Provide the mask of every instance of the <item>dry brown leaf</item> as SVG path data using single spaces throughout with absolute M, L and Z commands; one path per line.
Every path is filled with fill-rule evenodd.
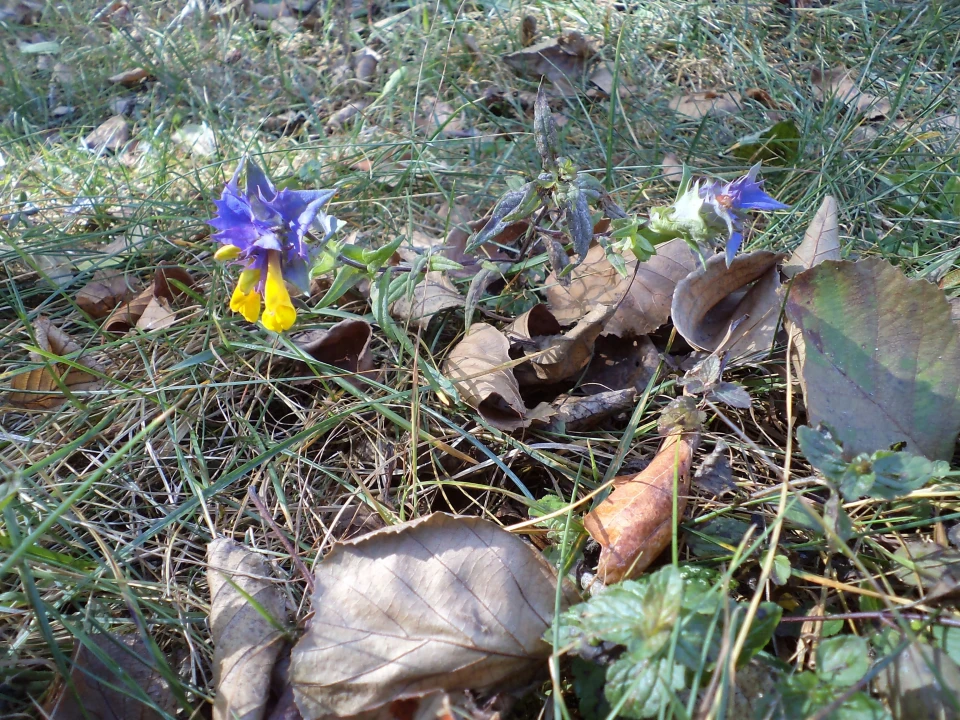
M 141 84 L 151 78 L 150 73 L 145 69 L 141 67 L 131 69 L 127 70 L 110 77 L 108 80 L 111 84 L 120 85 L 130 88 Z
M 117 270 L 97 270 L 89 282 L 80 289 L 76 296 L 77 305 L 90 316 L 97 319 L 105 317 L 119 304 L 127 300 L 134 292 L 133 281 Z
M 736 92 L 727 92 L 719 93 L 712 91 L 706 91 L 679 96 L 671 100 L 670 107 L 673 111 L 687 118 L 698 121 L 708 116 L 722 116 L 737 113 L 741 107 L 741 95 Z
M 559 325 L 555 322 L 532 320 L 530 316 L 535 313 L 542 315 L 550 312 L 543 306 L 537 306 L 523 315 L 504 329 L 504 333 L 512 343 L 518 345 L 530 359 L 515 368 L 514 373 L 519 383 L 525 386 L 551 384 L 573 377 L 586 367 L 593 355 L 594 343 L 615 311 L 613 306 L 598 305 L 579 321 L 577 325 L 564 334 L 527 334 L 532 331 L 551 330 Z
M 550 565 L 522 538 L 485 519 L 436 514 L 369 534 L 360 539 L 336 545 L 318 568 L 312 606 L 315 614 L 307 631 L 292 651 L 291 676 L 299 708 L 307 720 L 333 715 L 346 717 L 440 692 L 496 687 L 499 692 L 526 682 L 542 668 L 551 648 L 541 638 L 553 620 L 557 579 Z M 575 599 L 565 585 L 562 606 Z
M 370 98 L 363 98 L 350 102 L 329 117 L 325 124 L 325 128 L 328 134 L 338 130 L 368 107 L 372 101 Z
M 463 137 L 473 135 L 472 131 L 464 128 L 462 115 L 458 114 L 451 104 L 431 96 L 423 96 L 420 106 L 421 111 L 416 118 L 416 126 L 425 134 L 431 137 L 439 131 L 442 137 Z
M 157 329 L 162 326 L 163 318 L 172 312 L 171 304 L 174 299 L 184 296 L 185 292 L 178 284 L 186 288 L 192 287 L 195 282 L 191 274 L 180 267 L 163 265 L 157 268 L 151 284 L 130 301 L 117 308 L 104 323 L 104 330 L 111 333 L 122 334 L 134 327 L 140 327 L 139 323 L 149 307 L 151 308 L 150 322 L 160 324 L 148 329 Z M 164 303 L 154 302 L 154 299 L 167 301 Z
M 344 319 L 327 329 L 311 330 L 291 337 L 293 343 L 317 361 L 342 369 L 350 375 L 371 375 L 374 368 L 374 363 L 370 347 L 372 336 L 372 330 L 368 322 L 357 319 Z
M 673 184 L 679 184 L 683 176 L 683 163 L 675 153 L 671 152 L 664 153 L 661 165 L 662 177 L 664 181 Z
M 30 352 L 31 359 L 36 362 L 50 363 L 45 367 L 39 367 L 11 377 L 8 401 L 11 405 L 28 409 L 48 409 L 60 406 L 66 399 L 61 390 L 61 382 L 71 393 L 95 390 L 100 386 L 100 380 L 96 375 L 82 371 L 65 363 L 52 363 L 38 353 Z M 83 349 L 71 336 L 44 317 L 39 317 L 34 324 L 35 335 L 38 347 L 47 352 L 61 356 L 79 353 Z M 105 368 L 92 358 L 75 357 L 73 361 L 101 373 Z
M 677 501 L 679 517 L 684 513 L 690 486 L 690 472 L 693 456 L 700 442 L 700 420 L 695 401 L 690 398 L 679 398 L 674 404 L 680 407 L 679 421 L 670 425 L 660 449 L 647 468 L 635 475 L 615 478 L 613 491 L 599 506 L 584 517 L 584 527 L 602 549 L 596 575 L 607 585 L 641 574 L 671 542 L 673 526 L 674 483 L 677 478 Z
M 636 390 L 632 388 L 608 391 L 584 396 L 560 395 L 551 404 L 553 413 L 549 418 L 547 429 L 558 432 L 587 430 L 595 427 L 611 416 L 630 410 L 634 407 L 636 399 Z
M 787 277 L 791 277 L 826 260 L 841 260 L 840 250 L 837 200 L 832 196 L 826 196 L 806 231 L 802 242 L 783 267 L 783 272 Z
M 177 319 L 175 313 L 171 307 L 169 301 L 164 297 L 151 297 L 141 316 L 136 323 L 136 327 L 141 330 L 147 332 L 166 328 L 171 326 L 176 323 Z
M 284 598 L 272 577 L 268 565 L 258 554 L 228 539 L 216 539 L 207 546 L 207 578 L 211 596 L 209 625 L 214 646 L 214 686 L 216 694 L 213 712 L 213 720 L 254 720 L 262 717 L 269 695 L 271 672 L 285 640 L 283 631 L 277 628 L 286 622 L 286 614 Z M 250 602 L 249 598 L 255 600 L 260 609 Z M 271 617 L 264 617 L 261 610 Z
M 464 307 L 465 299 L 443 273 L 438 271 L 429 271 L 413 290 L 412 297 L 403 296 L 392 305 L 392 313 L 404 320 L 417 323 L 423 330 L 427 328 L 433 316 L 445 310 Z
M 759 103 L 764 106 L 770 109 L 777 109 L 778 105 L 767 91 L 761 88 L 754 87 L 747 90 L 744 94 L 745 97 Z
M 118 152 L 125 146 L 130 139 L 131 134 L 129 125 L 124 117 L 118 115 L 111 117 L 86 136 L 83 141 L 84 146 L 89 150 L 98 152 L 103 151 Z
M 502 60 L 520 75 L 532 79 L 547 77 L 563 95 L 575 93 L 574 85 L 579 83 L 595 51 L 583 35 L 575 31 L 568 31 L 556 38 L 546 39 L 521 51 L 505 55 Z
M 364 47 L 354 56 L 354 71 L 355 79 L 364 85 L 369 85 L 372 81 L 376 73 L 377 67 L 382 58 L 377 52 L 368 47 Z
M 603 248 L 598 245 L 590 249 L 584 261 L 570 273 L 571 283 L 566 287 L 559 285 L 553 272 L 546 280 L 546 295 L 550 309 L 561 325 L 576 322 L 599 304 L 618 306 L 603 332 L 621 337 L 630 335 L 639 336 L 654 331 L 668 319 L 672 300 L 676 284 L 698 266 L 697 257 L 683 239 L 675 239 L 657 247 L 657 254 L 639 266 L 634 275 L 637 262 L 633 260 L 627 263 L 627 277 L 620 276 L 607 259 Z
M 466 403 L 475 408 L 486 421 L 496 428 L 509 432 L 530 425 L 526 408 L 520 396 L 518 382 L 511 369 L 500 367 L 511 362 L 509 353 L 510 343 L 504 334 L 489 324 L 473 324 L 462 340 L 451 351 L 444 364 L 444 372 L 454 383 Z
M 597 339 L 594 348 L 594 354 L 580 384 L 580 389 L 587 394 L 594 394 L 617 390 L 633 389 L 639 392 L 643 391 L 656 371 L 660 361 L 660 352 L 648 336 L 621 339 L 614 336 L 603 335 Z
M 768 251 L 759 251 L 737 256 L 728 268 L 723 254 L 715 255 L 706 261 L 706 266 L 691 273 L 677 284 L 672 307 L 672 318 L 677 331 L 692 347 L 712 352 L 722 347 L 731 359 L 770 350 L 773 342 L 779 318 L 781 301 L 778 294 L 780 280 L 776 265 L 784 256 Z
M 62 681 L 44 706 L 44 717 L 53 720 L 156 720 L 176 714 L 177 704 L 169 685 L 155 665 L 150 650 L 136 634 L 121 635 L 91 634 L 88 641 L 112 662 L 108 666 L 88 645 L 77 642 L 70 664 L 70 676 L 76 695 Z M 122 674 L 115 673 L 111 666 L 120 667 Z
M 834 96 L 845 105 L 853 107 L 868 120 L 879 120 L 889 116 L 892 109 L 890 102 L 887 98 L 881 98 L 869 93 L 862 92 L 851 71 L 841 66 L 831 70 L 823 71 L 816 69 L 811 72 L 811 78 L 815 98 L 822 101 Z

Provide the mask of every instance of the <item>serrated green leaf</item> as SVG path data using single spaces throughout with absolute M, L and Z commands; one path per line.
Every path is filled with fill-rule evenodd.
M 823 640 L 819 645 L 816 652 L 817 674 L 821 681 L 834 687 L 848 687 L 856 683 L 867 673 L 870 664 L 868 644 L 862 637 L 851 635 L 843 635 Z
M 651 656 L 659 651 L 667 642 L 679 615 L 683 597 L 684 583 L 679 571 L 673 565 L 668 565 L 654 573 L 650 578 L 644 597 L 644 614 L 639 620 L 640 629 L 644 642 L 644 650 Z
M 666 659 L 652 661 L 638 660 L 628 653 L 607 668 L 605 695 L 612 708 L 620 707 L 619 716 L 640 720 L 655 717 L 670 703 L 671 695 L 685 688 L 685 668 Z

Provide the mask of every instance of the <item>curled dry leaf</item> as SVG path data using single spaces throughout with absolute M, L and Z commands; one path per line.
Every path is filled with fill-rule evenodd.
M 560 395 L 551 404 L 552 414 L 549 418 L 547 429 L 560 432 L 585 430 L 593 428 L 612 416 L 632 409 L 635 405 L 637 391 L 632 388 L 614 390 L 583 396 Z
M 512 362 L 509 353 L 510 343 L 506 336 L 494 327 L 486 324 L 473 324 L 460 343 L 451 351 L 444 364 L 444 374 L 452 380 L 465 401 L 477 410 L 482 417 L 494 427 L 509 432 L 528 426 L 532 420 L 527 418 L 527 410 L 520 396 L 517 379 L 507 365 Z
M 100 386 L 100 379 L 94 374 L 85 372 L 65 363 L 52 363 L 38 353 L 30 352 L 31 360 L 50 364 L 14 376 L 10 382 L 11 391 L 7 401 L 12 405 L 29 409 L 49 409 L 61 405 L 66 399 L 62 393 L 61 384 L 72 393 L 94 390 Z M 71 336 L 43 316 L 33 323 L 38 347 L 51 354 L 62 356 L 81 353 L 82 348 Z M 104 371 L 104 366 L 93 358 L 73 357 L 73 361 L 100 373 Z
M 712 256 L 702 268 L 697 269 L 677 284 L 672 306 L 672 318 L 678 332 L 692 347 L 713 352 L 722 346 L 731 359 L 769 350 L 773 342 L 779 318 L 780 302 L 778 291 L 780 281 L 777 264 L 784 257 L 766 250 L 736 256 L 728 268 L 723 254 Z
M 104 323 L 104 330 L 111 333 L 123 333 L 135 326 L 145 330 L 156 329 L 172 324 L 172 302 L 185 294 L 183 288 L 191 288 L 195 281 L 189 272 L 181 268 L 173 266 L 159 266 L 156 271 L 152 283 L 134 298 L 116 309 Z M 141 326 L 140 322 L 149 307 L 150 314 L 145 322 L 152 327 Z
M 132 88 L 145 82 L 151 78 L 150 73 L 145 69 L 141 67 L 136 67 L 116 74 L 108 78 L 108 82 L 115 85 L 121 85 L 125 87 Z
M 369 534 L 363 538 L 336 545 L 317 570 L 312 619 L 309 628 L 292 652 L 291 676 L 298 704 L 306 720 L 334 715 L 346 717 L 440 692 L 495 687 L 506 690 L 529 681 L 551 652 L 542 638 L 553 619 L 557 579 L 552 569 L 526 541 L 489 521 L 474 517 L 456 517 L 439 513 Z M 574 599 L 565 586 L 562 607 Z
M 736 92 L 727 92 L 719 93 L 712 91 L 708 91 L 684 95 L 671 99 L 670 108 L 675 112 L 687 118 L 698 121 L 708 116 L 721 116 L 733 114 L 739 112 L 741 105 L 741 95 Z
M 369 85 L 376 74 L 377 67 L 382 58 L 379 53 L 368 47 L 364 47 L 354 56 L 354 74 L 357 81 L 365 85 Z
M 550 316 L 551 321 L 544 319 L 534 319 L 530 316 L 551 315 L 545 306 L 539 305 L 521 316 L 503 331 L 512 342 L 519 344 L 529 358 L 529 362 L 516 366 L 514 373 L 521 386 L 552 384 L 572 377 L 584 369 L 592 358 L 595 341 L 616 309 L 612 306 L 599 305 L 595 307 L 571 329 L 562 335 L 556 334 L 559 324 Z M 540 330 L 548 331 L 541 334 Z
M 892 109 L 890 101 L 886 98 L 881 98 L 869 93 L 862 92 L 851 70 L 841 66 L 827 71 L 816 69 L 811 72 L 811 78 L 814 94 L 817 100 L 825 100 L 831 97 L 835 97 L 844 104 L 854 108 L 868 120 L 879 120 L 889 116 Z
M 805 382 L 808 423 L 828 425 L 849 454 L 870 453 L 904 441 L 908 451 L 933 459 L 950 460 L 960 431 L 960 335 L 943 292 L 925 280 L 908 280 L 898 269 L 875 257 L 856 262 L 827 261 L 794 277 L 786 305 L 786 316 L 802 332 L 805 354 L 802 373 Z
M 802 242 L 781 269 L 787 277 L 791 277 L 804 270 L 813 267 L 826 260 L 841 260 L 839 237 L 838 206 L 836 199 L 832 196 L 826 196 L 806 231 Z
M 582 263 L 570 272 L 571 281 L 566 287 L 559 285 L 554 272 L 546 279 L 546 294 L 550 310 L 561 324 L 575 323 L 599 304 L 616 306 L 616 310 L 604 329 L 604 333 L 620 337 L 644 335 L 659 328 L 670 316 L 671 303 L 677 283 L 697 267 L 698 262 L 695 254 L 683 239 L 676 239 L 658 246 L 656 255 L 637 266 L 636 259 L 626 263 L 627 277 L 622 277 L 607 259 L 604 249 L 598 245 L 591 248 Z
M 125 146 L 130 139 L 130 126 L 123 116 L 117 115 L 111 117 L 86 136 L 83 141 L 84 146 L 91 151 L 99 152 L 103 151 L 118 152 Z
M 176 315 L 169 302 L 165 297 L 151 297 L 142 314 L 136 323 L 136 327 L 140 330 L 147 332 L 163 329 L 172 326 L 176 321 Z
M 44 705 L 44 717 L 50 720 L 85 720 L 90 717 L 99 720 L 158 720 L 175 714 L 177 704 L 170 687 L 159 670 L 150 650 L 138 635 L 112 635 L 99 633 L 88 636 L 87 643 L 77 641 L 70 663 L 70 678 L 77 694 L 64 683 L 60 683 Z M 110 660 L 105 663 L 91 647 Z
M 271 672 L 285 640 L 284 634 L 279 628 L 286 620 L 285 600 L 272 578 L 268 565 L 258 554 L 228 539 L 216 539 L 207 546 L 207 578 L 211 596 L 210 626 L 214 649 L 214 685 L 216 692 L 213 714 L 214 720 L 254 720 L 262 717 L 269 695 Z
M 619 477 L 614 480 L 614 490 L 599 506 L 584 517 L 584 527 L 602 549 L 596 575 L 607 585 L 641 574 L 670 543 L 673 529 L 674 483 L 677 478 L 677 504 L 680 517 L 684 512 L 690 485 L 690 472 L 693 456 L 700 442 L 701 419 L 694 400 L 683 397 L 674 402 L 669 426 L 664 428 L 666 436 L 659 450 L 648 467 L 636 475 Z
M 399 317 L 410 322 L 416 322 L 424 331 L 428 326 L 430 321 L 436 314 L 449 309 L 460 308 L 464 306 L 465 299 L 444 274 L 438 271 L 431 271 L 426 273 L 424 278 L 413 288 L 412 297 L 403 296 L 393 304 L 392 312 Z
M 344 319 L 327 329 L 310 330 L 292 337 L 292 342 L 298 347 L 317 361 L 340 368 L 352 375 L 364 375 L 371 374 L 374 368 L 374 364 L 370 346 L 372 338 L 372 330 L 368 322 L 357 319 Z
M 98 319 L 105 317 L 119 304 L 127 300 L 135 291 L 134 287 L 135 281 L 126 277 L 123 273 L 115 270 L 97 270 L 89 282 L 80 289 L 76 296 L 77 305 L 85 312 L 92 317 Z
M 507 54 L 503 58 L 507 65 L 522 76 L 534 79 L 542 77 L 547 77 L 562 94 L 569 95 L 575 92 L 574 85 L 579 83 L 595 53 L 594 49 L 583 35 L 575 31 L 568 31 L 555 38 L 546 39 L 518 52 Z

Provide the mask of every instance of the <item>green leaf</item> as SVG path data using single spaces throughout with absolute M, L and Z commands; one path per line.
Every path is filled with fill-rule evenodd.
M 784 585 L 789 581 L 792 572 L 790 562 L 788 557 L 781 554 L 777 554 L 774 559 L 772 578 L 773 582 L 778 585 Z
M 845 701 L 829 716 L 833 720 L 890 720 L 891 716 L 888 710 L 879 702 L 863 692 L 856 692 Z
M 557 132 L 544 88 L 541 83 L 537 96 L 535 104 L 534 131 L 535 139 L 544 170 L 554 169 L 557 164 Z
M 796 433 L 802 453 L 809 463 L 829 480 L 838 485 L 848 464 L 842 459 L 842 448 L 835 442 L 831 433 L 824 429 L 817 429 L 807 426 L 799 426 Z
M 570 639 L 581 637 L 588 642 L 605 641 L 627 646 L 635 646 L 642 642 L 640 624 L 645 613 L 645 595 L 648 579 L 630 580 L 608 588 L 602 593 L 591 598 L 588 602 L 572 607 L 563 614 L 561 621 L 563 628 L 571 627 Z
M 939 647 L 956 663 L 960 663 L 960 628 L 951 626 L 935 626 L 932 631 L 933 638 Z
M 548 528 L 547 539 L 558 547 L 560 557 L 567 557 L 570 553 L 570 549 L 576 545 L 585 532 L 581 517 L 570 508 L 569 511 L 573 515 L 569 519 L 569 526 L 567 530 L 568 518 L 566 514 L 548 519 L 538 524 L 538 526 Z M 528 509 L 528 513 L 531 518 L 541 517 L 569 507 L 569 502 L 555 495 L 549 494 L 538 500 L 533 506 Z M 564 546 L 563 541 L 565 534 L 567 541 Z
M 696 556 L 701 558 L 731 555 L 750 526 L 749 523 L 729 516 L 719 516 L 708 521 L 702 525 L 688 526 L 687 545 Z
M 403 243 L 403 238 L 399 237 L 392 242 L 386 245 L 376 249 L 367 249 L 362 251 L 360 261 L 364 263 L 372 273 L 381 268 L 387 263 Z
M 738 661 L 741 666 L 745 664 L 769 643 L 781 619 L 783 610 L 780 606 L 772 602 L 764 602 L 759 605 L 757 613 L 748 631 L 747 637 Z
M 936 648 L 921 643 L 912 643 L 881 671 L 876 680 L 876 689 L 887 699 L 896 720 L 909 720 L 927 718 L 960 718 L 960 667 L 945 653 Z
M 646 718 L 656 717 L 670 702 L 671 693 L 685 689 L 685 671 L 683 667 L 666 659 L 650 661 L 646 660 L 638 660 L 627 653 L 607 669 L 607 682 L 605 693 L 607 700 L 613 709 L 620 706 L 619 716 L 640 720 Z
M 872 467 L 876 480 L 873 490 L 873 495 L 887 499 L 895 499 L 922 487 L 933 479 L 942 479 L 950 470 L 948 463 L 942 461 L 932 462 L 923 457 L 904 452 L 894 452 L 880 451 L 873 456 Z
M 650 578 L 644 598 L 644 615 L 639 619 L 640 629 L 645 642 L 644 649 L 650 655 L 656 653 L 666 644 L 679 615 L 683 597 L 684 583 L 679 571 L 673 565 L 668 565 L 654 573 Z
M 428 263 L 429 270 L 434 271 L 464 270 L 464 266 L 457 262 L 441 255 L 430 255 Z
M 867 642 L 861 637 L 850 635 L 843 635 L 823 640 L 818 647 L 816 655 L 817 674 L 821 681 L 835 687 L 849 687 L 861 679 L 869 669 L 870 662 Z
M 577 695 L 580 714 L 583 720 L 604 720 L 611 710 L 604 693 L 606 669 L 598 664 L 584 660 L 576 656 L 572 658 L 571 667 L 574 691 Z
M 339 268 L 330 287 L 323 297 L 317 305 L 318 308 L 324 308 L 329 306 L 341 297 L 360 281 L 361 277 L 361 273 L 359 269 L 351 266 L 344 266 Z
M 586 194 L 577 188 L 571 187 L 567 195 L 567 201 L 565 209 L 565 221 L 573 241 L 574 251 L 581 261 L 585 258 L 593 238 L 593 224 Z
M 905 441 L 907 451 L 933 459 L 950 459 L 960 430 L 960 337 L 945 296 L 935 285 L 923 279 L 909 280 L 898 269 L 875 257 L 855 262 L 825 262 L 794 277 L 786 305 L 786 316 L 802 332 L 805 354 L 802 372 L 806 390 L 806 405 L 810 424 L 828 423 L 845 450 L 851 454 L 872 453 Z
M 466 253 L 475 250 L 488 240 L 496 236 L 510 225 L 513 221 L 508 222 L 504 219 L 519 208 L 529 196 L 529 182 L 517 190 L 510 190 L 503 195 L 494 207 L 490 219 L 476 235 L 466 249 Z

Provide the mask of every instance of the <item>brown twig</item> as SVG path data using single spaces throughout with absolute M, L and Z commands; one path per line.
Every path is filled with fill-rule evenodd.
M 895 612 L 886 610 L 844 613 L 822 616 L 794 616 L 781 618 L 781 622 L 787 623 L 808 622 L 824 622 L 832 620 L 854 620 L 887 619 L 899 616 L 905 620 L 914 620 L 927 621 L 938 624 L 953 627 L 960 627 L 960 619 L 925 614 L 913 612 Z
M 248 489 L 248 495 L 260 514 L 262 519 L 268 524 L 292 559 L 305 581 L 311 594 L 314 592 L 315 584 L 314 578 L 312 574 L 303 562 L 293 545 L 283 533 L 272 517 L 267 508 L 259 496 L 255 487 L 251 486 Z

